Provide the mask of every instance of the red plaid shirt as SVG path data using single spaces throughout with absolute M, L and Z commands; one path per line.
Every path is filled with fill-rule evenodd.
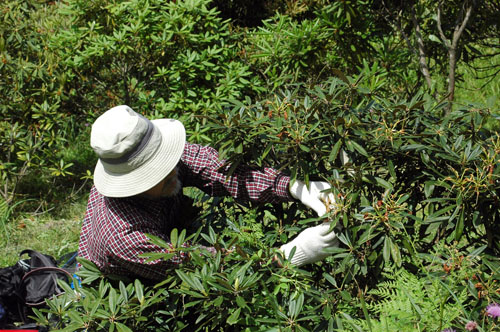
M 175 197 L 152 200 L 142 197 L 113 198 L 102 196 L 94 186 L 91 190 L 80 236 L 79 256 L 94 262 L 105 274 L 133 275 L 149 279 L 161 279 L 166 275 L 168 266 L 179 263 L 186 257 L 183 253 L 168 261 L 160 260 L 149 262 L 138 256 L 143 253 L 169 251 L 151 243 L 145 234 L 152 234 L 167 241 L 172 228 L 182 224 L 183 215 L 186 209 L 186 198 L 181 191 Z M 211 196 L 231 196 L 240 201 L 268 202 L 272 203 L 292 200 L 287 189 L 291 178 L 270 168 L 258 169 L 247 167 L 239 167 L 229 179 L 224 173 L 230 168 L 224 165 L 224 161 L 219 161 L 217 152 L 214 148 L 187 143 L 178 166 L 179 179 L 184 187 L 195 186 Z

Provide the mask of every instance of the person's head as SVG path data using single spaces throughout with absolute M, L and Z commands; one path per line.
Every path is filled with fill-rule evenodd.
M 176 166 L 173 171 L 169 174 L 155 186 L 140 194 L 144 197 L 152 199 L 156 199 L 166 197 L 171 197 L 177 195 L 181 189 L 182 185 L 178 177 L 178 169 Z
M 184 126 L 178 121 L 171 119 L 148 120 L 124 104 L 110 109 L 100 116 L 92 125 L 91 140 L 91 145 L 99 158 L 95 168 L 94 177 L 94 183 L 98 191 L 105 196 L 112 197 L 127 197 L 142 194 L 153 198 L 173 195 L 179 190 L 180 184 L 178 180 L 176 167 L 182 155 L 186 139 Z

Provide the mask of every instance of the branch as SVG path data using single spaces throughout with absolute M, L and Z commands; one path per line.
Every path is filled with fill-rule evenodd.
M 466 26 L 471 15 L 473 5 L 471 4 L 470 4 L 467 9 L 465 16 L 459 28 L 458 23 L 458 21 L 453 35 L 452 48 L 456 48 L 458 41 L 464 30 Z M 461 14 L 463 14 L 463 10 L 464 8 L 462 6 Z
M 466 26 L 471 14 L 473 6 L 472 3 L 468 3 L 466 11 L 465 16 L 464 15 L 464 11 L 465 7 L 462 7 L 456 21 L 455 27 L 451 43 L 446 37 L 442 29 L 441 18 L 441 7 L 442 1 L 438 4 L 437 13 L 437 28 L 439 32 L 441 38 L 446 47 L 448 54 L 449 62 L 448 85 L 448 99 L 450 103 L 447 108 L 447 112 L 451 111 L 451 103 L 454 99 L 455 87 L 455 77 L 457 58 L 457 50 L 458 42 Z M 463 19 L 460 25 L 461 18 Z
M 437 26 L 439 34 L 441 39 L 445 45 L 448 50 L 451 46 L 450 42 L 449 42 L 444 33 L 442 29 L 441 18 L 441 2 L 438 6 L 437 13 Z
M 391 17 L 393 21 L 388 20 L 390 19 L 385 18 L 388 22 L 390 24 L 394 22 L 396 23 L 394 23 L 401 34 L 406 43 L 409 50 L 415 55 L 417 55 L 417 52 L 408 37 L 404 31 L 403 27 L 402 29 L 401 18 L 402 10 L 399 10 L 396 17 L 394 17 L 390 11 L 387 8 L 385 1 L 382 1 L 383 7 L 387 14 Z
M 476 78 L 481 80 L 486 79 L 487 79 L 487 81 L 477 88 L 470 88 L 466 86 L 462 86 L 461 88 L 468 91 L 480 91 L 483 89 L 493 81 L 497 76 L 500 72 L 500 69 L 497 70 L 497 71 L 491 74 L 487 75 L 483 77 L 480 77 L 476 75 Z
M 412 6 L 411 15 L 415 30 L 417 39 L 418 55 L 422 73 L 430 90 L 432 87 L 432 82 L 429 70 L 426 61 L 426 57 L 423 39 L 421 33 L 420 26 L 417 20 L 415 10 L 415 6 Z
M 396 22 L 397 27 L 399 30 L 407 45 L 407 46 L 412 53 L 416 55 L 417 55 L 417 52 L 406 34 L 403 29 L 401 23 L 401 10 L 398 14 L 398 16 Z
M 500 69 L 494 73 L 481 78 L 481 79 L 490 78 L 481 86 L 480 86 L 479 90 L 482 90 L 484 88 L 495 79 L 500 72 Z
M 402 28 L 401 21 L 401 16 L 402 10 L 399 10 L 396 16 L 395 16 L 388 10 L 387 5 L 386 5 L 384 0 L 382 0 L 383 9 L 387 14 L 389 17 L 388 19 L 385 15 L 384 18 L 389 24 L 390 25 L 394 23 L 399 31 L 406 42 L 408 47 L 412 52 L 416 52 L 415 51 L 410 41 Z

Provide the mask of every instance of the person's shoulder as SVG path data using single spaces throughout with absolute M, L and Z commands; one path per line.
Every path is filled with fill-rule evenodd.
M 199 151 L 203 146 L 199 144 L 186 142 L 185 145 L 184 149 L 184 153 L 194 151 Z
M 103 201 L 104 197 L 97 189 L 93 184 L 92 186 L 89 193 L 88 204 L 90 205 L 94 205 L 98 203 Z
M 186 142 L 182 158 L 180 159 L 183 159 L 195 157 L 201 157 L 201 156 L 214 153 L 214 150 L 216 153 L 216 150 L 211 147 L 207 145 L 202 145 L 194 143 L 190 143 Z

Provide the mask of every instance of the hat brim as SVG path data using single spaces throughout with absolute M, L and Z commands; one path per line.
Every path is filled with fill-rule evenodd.
M 175 167 L 178 163 L 182 155 L 186 140 L 186 136 L 185 129 L 181 122 L 173 119 L 158 119 L 152 121 L 153 125 L 159 130 L 162 136 L 161 144 L 155 154 L 141 166 L 127 173 L 114 173 L 106 170 L 101 160 L 97 162 L 94 173 L 94 184 L 97 190 L 103 195 L 109 197 L 130 197 L 144 192 L 152 188 L 167 176 Z

